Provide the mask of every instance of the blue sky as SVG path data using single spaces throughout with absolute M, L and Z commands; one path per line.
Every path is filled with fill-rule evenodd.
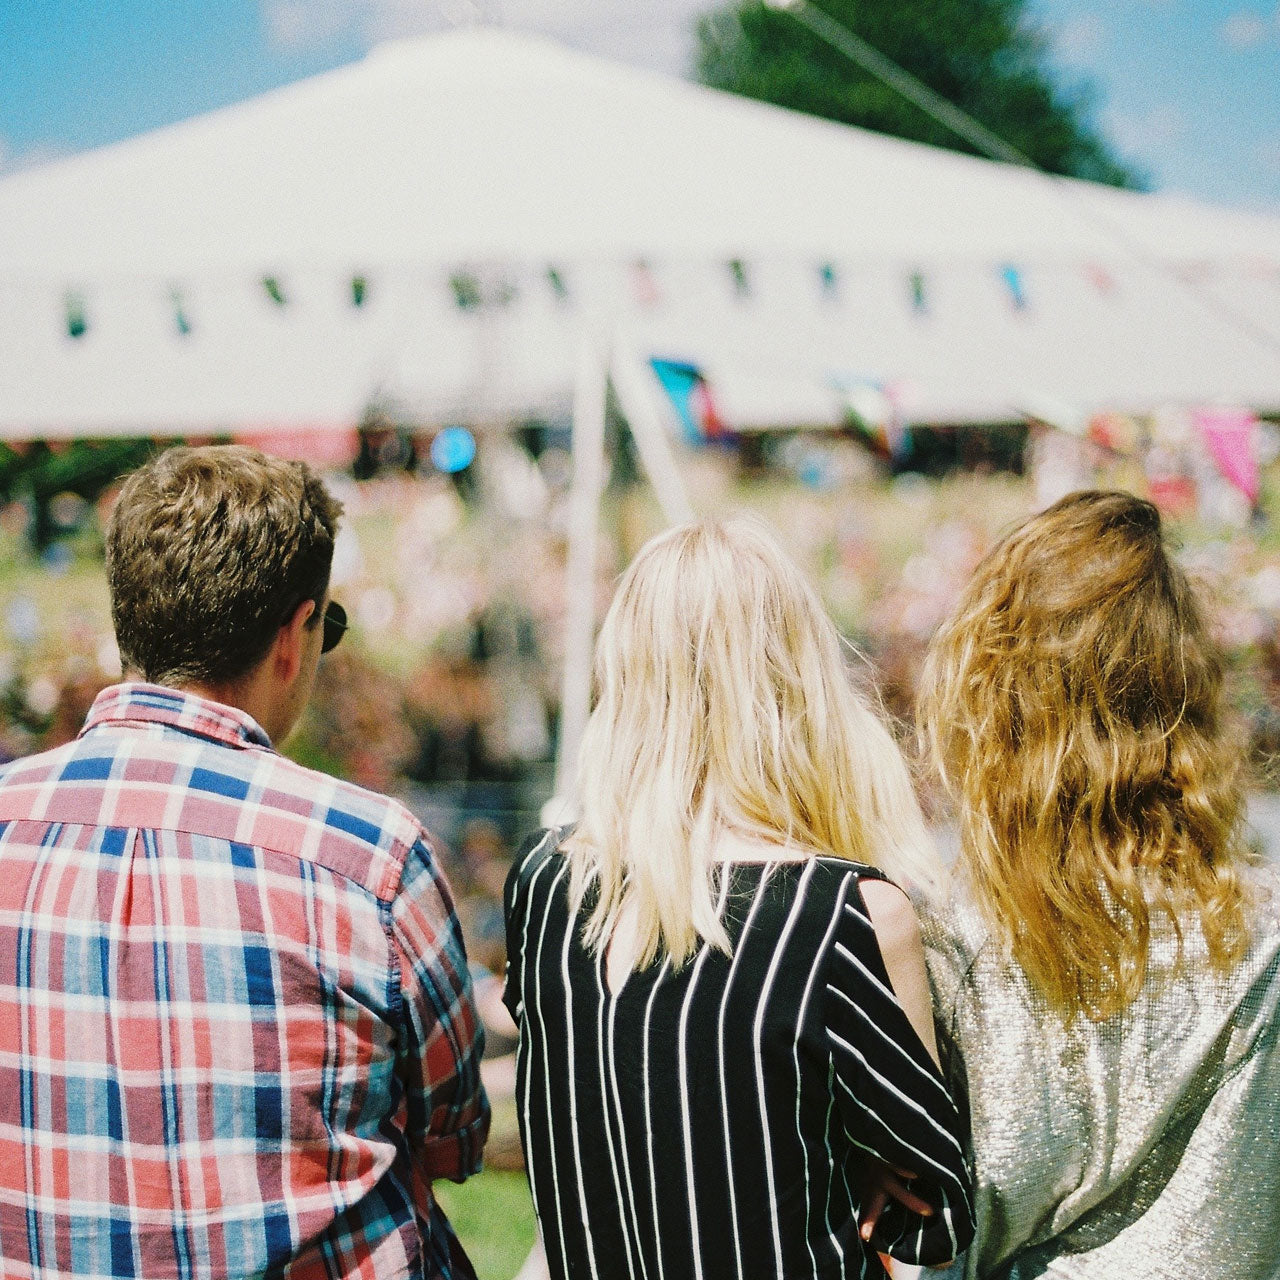
M 0 166 L 11 169 L 111 141 L 229 103 L 354 59 L 381 39 L 439 29 L 475 15 L 550 34 L 586 50 L 681 74 L 689 65 L 694 17 L 715 0 L 165 0 L 0 0 Z M 1067 80 L 1090 79 L 1097 90 L 1096 119 L 1124 156 L 1146 168 L 1158 189 L 1280 214 L 1280 0 L 1030 0 L 1030 11 L 1049 33 Z

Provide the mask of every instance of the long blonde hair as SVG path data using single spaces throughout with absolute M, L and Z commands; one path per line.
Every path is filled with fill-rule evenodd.
M 1166 551 L 1157 508 L 1124 492 L 1076 492 L 1021 525 L 987 556 L 932 644 L 923 670 L 919 722 L 927 752 L 959 810 L 963 857 L 980 905 L 1035 987 L 1064 1015 L 1104 1018 L 1130 1005 L 1146 981 L 1153 917 L 1167 917 L 1182 947 L 1184 921 L 1198 919 L 1212 964 L 1225 971 L 1246 947 L 1248 893 L 1243 879 L 1241 750 L 1223 715 L 1221 662 L 1194 593 Z
M 588 946 L 606 945 L 625 907 L 633 906 L 638 924 L 638 968 L 664 953 L 678 967 L 705 941 L 728 952 L 730 942 L 715 906 L 713 845 L 727 829 L 802 850 L 867 862 L 924 891 L 938 891 L 946 875 L 927 834 L 902 756 L 888 729 L 850 682 L 837 633 L 814 592 L 760 522 L 751 518 L 688 522 L 649 541 L 626 572 L 605 619 L 596 650 L 597 701 L 581 744 L 577 827 L 564 845 L 572 866 L 571 893 L 578 904 L 595 895 L 584 930 Z

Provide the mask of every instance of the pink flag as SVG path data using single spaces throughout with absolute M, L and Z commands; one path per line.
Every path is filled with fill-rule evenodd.
M 304 460 L 319 468 L 346 468 L 359 453 L 359 440 L 356 428 L 317 422 L 314 426 L 264 426 L 235 433 L 233 439 L 269 455 L 286 460 Z
M 1254 505 L 1258 501 L 1260 487 L 1260 473 L 1254 445 L 1256 420 L 1252 412 L 1243 409 L 1210 407 L 1194 410 L 1193 418 L 1221 474 Z

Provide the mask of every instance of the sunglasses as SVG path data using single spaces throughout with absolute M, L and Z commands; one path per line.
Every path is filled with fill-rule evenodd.
M 335 601 L 329 600 L 322 618 L 323 634 L 321 653 L 328 653 L 340 643 L 348 627 L 348 621 L 345 609 Z

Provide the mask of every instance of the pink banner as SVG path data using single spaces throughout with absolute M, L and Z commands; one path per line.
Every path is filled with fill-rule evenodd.
M 1194 411 L 1193 418 L 1222 476 L 1254 504 L 1258 499 L 1260 487 L 1260 471 L 1255 449 L 1255 417 L 1249 410 L 1226 408 L 1204 408 Z
M 359 451 L 358 431 L 353 427 L 331 427 L 325 424 L 313 427 L 292 426 L 270 427 L 236 432 L 233 438 L 237 442 L 250 446 L 270 455 L 287 460 L 304 460 L 319 468 L 344 468 L 352 462 Z

